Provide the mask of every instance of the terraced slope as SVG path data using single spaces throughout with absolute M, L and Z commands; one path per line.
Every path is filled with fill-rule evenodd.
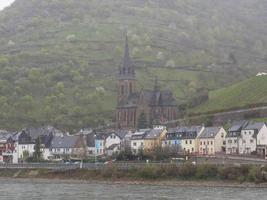
M 210 92 L 209 101 L 203 104 L 192 110 L 192 112 L 197 113 L 202 113 L 214 111 L 220 111 L 227 110 L 233 108 L 243 107 L 250 106 L 267 103 L 267 76 L 261 76 L 257 77 L 254 77 L 228 87 Z
M 28 0 L 17 0 L 13 5 L 0 13 L 0 128 L 21 128 L 27 126 L 36 126 L 47 123 L 73 130 L 83 127 L 99 125 L 112 122 L 114 108 L 116 104 L 115 76 L 123 54 L 124 34 L 127 29 L 131 49 L 131 53 L 137 69 L 138 87 L 152 88 L 154 76 L 158 76 L 162 88 L 171 89 L 175 94 L 179 103 L 184 103 L 191 99 L 200 89 L 214 90 L 242 80 L 266 69 L 267 56 L 267 24 L 267 2 L 262 0 L 155 0 Z

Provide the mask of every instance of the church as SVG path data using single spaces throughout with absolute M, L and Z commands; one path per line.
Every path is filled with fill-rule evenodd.
M 160 90 L 157 79 L 156 79 L 154 84 L 154 88 L 150 90 L 146 90 L 136 91 L 136 86 L 137 82 L 135 72 L 135 67 L 130 57 L 128 42 L 127 35 L 126 40 L 123 61 L 122 65 L 119 69 L 119 72 L 117 78 L 117 97 L 116 120 L 116 128 L 134 129 L 140 127 L 138 123 L 140 123 L 140 117 L 144 118 L 146 122 L 147 126 L 158 125 L 177 119 L 177 104 L 172 92 L 168 90 Z

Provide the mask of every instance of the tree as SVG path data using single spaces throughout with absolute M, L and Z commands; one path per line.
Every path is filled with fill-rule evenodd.
M 33 157 L 33 161 L 36 162 L 40 162 L 42 159 L 41 144 L 41 142 L 40 137 L 38 137 L 35 142 Z
M 142 112 L 139 117 L 138 120 L 138 127 L 139 129 L 143 129 L 148 128 L 148 124 L 145 113 L 143 112 Z
M 23 151 L 22 159 L 24 163 L 25 162 L 28 160 L 29 156 L 29 152 L 25 150 L 26 151 Z

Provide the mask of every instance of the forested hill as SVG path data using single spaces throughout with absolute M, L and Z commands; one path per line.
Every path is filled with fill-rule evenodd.
M 128 33 L 132 55 L 137 69 L 139 87 L 151 87 L 155 74 L 159 77 L 162 88 L 171 89 L 175 94 L 179 103 L 184 103 L 194 96 L 199 90 L 205 88 L 210 90 L 219 88 L 254 75 L 259 71 L 266 70 L 267 60 L 267 13 L 267 2 L 262 0 L 135 0 L 17 0 L 14 4 L 0 13 L 0 128 L 18 128 L 43 124 L 50 124 L 70 129 L 96 125 L 100 122 L 112 120 L 115 103 L 115 75 L 123 54 L 124 36 L 126 29 Z

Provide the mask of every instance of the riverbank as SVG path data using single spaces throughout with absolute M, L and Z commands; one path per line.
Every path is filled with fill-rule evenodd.
M 200 186 L 209 187 L 267 187 L 266 171 L 266 167 L 260 166 L 228 166 L 220 167 L 213 165 L 203 165 L 195 166 L 190 164 L 186 164 L 179 167 L 174 166 L 164 167 L 156 167 L 148 166 L 144 168 L 123 170 L 110 166 L 103 169 L 88 170 L 88 169 L 57 170 L 41 169 L 0 169 L 0 177 L 2 178 L 42 180 L 51 180 L 76 182 L 96 182 L 117 184 L 142 185 L 140 184 L 151 185 L 189 187 L 202 187 Z

